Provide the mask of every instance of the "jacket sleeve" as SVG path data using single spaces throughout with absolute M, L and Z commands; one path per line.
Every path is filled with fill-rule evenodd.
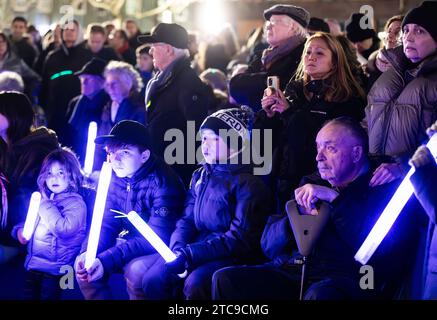
M 413 185 L 415 194 L 420 203 L 425 210 L 430 219 L 433 224 L 437 224 L 437 189 L 435 186 L 437 179 L 437 166 L 434 164 L 429 164 L 422 167 L 419 167 L 411 177 L 410 179 Z
M 149 210 L 150 217 L 147 223 L 164 242 L 168 245 L 171 233 L 174 229 L 175 223 L 182 210 L 184 191 L 181 183 L 174 181 L 167 181 L 162 184 L 156 186 L 153 195 L 152 206 Z M 117 246 L 113 246 L 98 255 L 104 267 L 105 272 L 111 273 L 121 268 L 135 258 L 141 256 L 156 253 L 156 250 L 151 246 L 149 242 L 140 235 L 138 235 Z
M 187 247 L 189 254 L 189 262 L 192 267 L 214 260 L 229 258 L 242 258 L 247 257 L 260 251 L 260 240 L 262 232 L 271 209 L 271 200 L 269 192 L 260 180 L 256 180 L 251 176 L 252 179 L 245 179 L 240 181 L 235 187 L 234 196 L 236 201 L 235 212 L 229 228 L 226 232 L 217 234 L 211 238 L 188 245 Z
M 81 199 L 76 196 L 73 200 L 68 202 L 61 211 L 52 200 L 46 200 L 42 201 L 39 211 L 39 215 L 50 231 L 52 233 L 58 238 L 68 238 L 73 236 L 82 229 L 85 229 L 86 219 L 86 203 Z
M 276 214 L 269 217 L 261 239 L 261 247 L 263 252 L 265 256 L 271 260 L 273 260 L 277 257 L 283 254 L 291 254 L 291 253 L 295 246 L 295 242 L 292 230 L 290 224 L 289 220 L 286 214 Z
M 196 197 L 194 186 L 187 192 L 185 203 L 184 216 L 177 222 L 175 231 L 173 233 L 170 240 L 170 249 L 175 250 L 184 247 L 189 243 L 194 241 L 198 233 L 197 229 L 195 225 L 194 216 L 194 208 Z M 192 183 L 193 186 L 196 184 Z

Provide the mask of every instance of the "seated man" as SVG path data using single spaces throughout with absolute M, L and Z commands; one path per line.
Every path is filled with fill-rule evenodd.
M 374 187 L 368 186 L 372 175 L 370 161 L 367 155 L 368 147 L 367 136 L 361 127 L 351 119 L 342 117 L 330 121 L 320 130 L 316 138 L 317 148 L 318 175 L 305 177 L 301 187 L 295 190 L 295 200 L 307 213 L 319 201 L 328 202 L 330 209 L 328 221 L 307 259 L 306 283 L 304 299 L 363 299 L 381 296 L 383 287 L 385 294 L 394 294 L 387 289 L 395 282 L 397 288 L 405 270 L 405 263 L 413 260 L 401 259 L 416 249 L 416 228 L 414 224 L 419 218 L 412 219 L 405 213 L 401 215 L 368 263 L 374 269 L 374 290 L 364 290 L 360 288 L 360 264 L 354 260 L 354 256 L 397 187 L 397 182 Z M 290 256 L 294 243 L 289 219 L 285 215 L 281 217 L 271 216 L 264 231 L 261 242 L 264 253 L 273 261 L 263 265 L 225 268 L 216 272 L 213 277 L 212 290 L 214 299 L 298 299 L 300 289 L 300 268 L 294 263 L 296 255 Z

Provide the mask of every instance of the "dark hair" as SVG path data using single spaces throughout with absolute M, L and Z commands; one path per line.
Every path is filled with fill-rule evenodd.
M 124 39 L 125 42 L 128 42 L 129 40 L 129 39 L 126 32 L 125 31 L 121 29 L 117 29 L 115 32 L 115 33 L 119 33 L 121 38 Z
M 106 35 L 106 31 L 104 27 L 102 25 L 98 24 L 91 24 L 89 27 L 89 33 L 99 33 L 104 35 L 105 37 Z
M 329 125 L 333 125 L 340 126 L 347 130 L 350 135 L 351 135 L 358 141 L 359 145 L 363 147 L 363 154 L 367 156 L 369 151 L 369 147 L 368 136 L 365 130 L 360 124 L 359 122 L 352 118 L 347 116 L 343 116 L 331 120 L 325 123 L 322 128 L 323 128 Z
M 109 151 L 114 151 L 127 147 L 135 147 L 139 150 L 140 154 L 149 149 L 146 146 L 137 144 L 131 144 L 120 141 L 115 139 L 110 139 L 112 140 L 108 140 L 105 144 L 105 149 Z
M 20 16 L 15 17 L 12 21 L 12 24 L 16 22 L 21 22 L 25 23 L 26 27 L 28 22 L 24 17 Z
M 149 50 L 150 50 L 150 46 L 146 44 L 144 44 L 140 46 L 136 49 L 136 54 L 139 55 L 145 54 L 150 55 Z
M 65 170 L 68 178 L 69 186 L 67 189 L 67 192 L 78 192 L 83 180 L 83 176 L 81 171 L 79 162 L 76 156 L 73 151 L 65 147 L 56 149 L 48 154 L 43 161 L 39 175 L 37 179 L 37 183 L 41 193 L 43 192 L 49 197 L 50 191 L 46 185 L 46 181 L 51 167 L 53 163 L 58 162 Z
M 0 33 L 0 37 L 6 42 L 7 48 L 7 52 L 8 54 L 11 50 L 11 45 L 9 39 L 5 33 L 1 32 Z
M 7 132 L 7 136 L 10 144 L 12 144 L 26 136 L 30 133 L 34 118 L 34 112 L 31 103 L 27 97 L 27 96 L 22 93 L 15 91 L 2 91 L 0 94 L 0 113 L 8 119 L 9 125 Z

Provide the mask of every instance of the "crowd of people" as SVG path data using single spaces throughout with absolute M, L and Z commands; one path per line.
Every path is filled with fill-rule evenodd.
M 78 20 L 54 27 L 41 41 L 27 35 L 35 31 L 22 16 L 13 19 L 9 33 L 0 31 L 0 265 L 6 265 L 15 259 L 24 258 L 25 279 L 22 299 L 53 300 L 62 298 L 60 282 L 64 266 L 73 266 L 77 283 L 85 299 L 113 299 L 109 281 L 115 272 L 123 274 L 130 300 L 181 299 L 197 300 L 262 299 L 294 300 L 367 299 L 437 299 L 437 235 L 435 231 L 437 198 L 433 184 L 437 178 L 436 158 L 424 144 L 437 130 L 437 2 L 426 1 L 402 15 L 393 16 L 385 23 L 383 40 L 371 26 L 362 27 L 362 13 L 352 13 L 343 30 L 337 20 L 312 17 L 305 8 L 287 4 L 277 4 L 263 11 L 264 27 L 255 29 L 241 48 L 233 30 L 227 27 L 215 39 L 203 44 L 200 35 L 174 23 L 159 23 L 149 33 L 142 33 L 134 20 L 126 20 L 122 29 L 94 23 L 86 27 L 85 38 Z M 375 271 L 371 290 L 362 289 L 360 263 L 353 258 L 406 174 L 412 167 L 416 170 L 410 179 L 415 192 L 368 263 Z M 96 257 L 89 266 L 86 262 L 92 216 L 100 170 L 107 161 L 113 172 L 106 200 Z M 309 252 L 302 252 L 291 213 L 293 207 L 302 215 L 321 220 L 326 210 L 327 217 Z M 172 250 L 176 258 L 167 262 L 124 216 L 134 210 Z M 37 190 L 42 196 L 32 237 L 23 234 L 30 196 Z M 98 123 L 92 173 L 83 174 L 90 121 Z M 256 153 L 265 155 L 271 149 L 268 175 L 256 175 Z M 175 133 L 181 133 L 185 141 L 175 147 Z M 203 161 L 192 163 L 197 154 L 197 150 Z M 255 138 L 261 142 L 251 151 Z

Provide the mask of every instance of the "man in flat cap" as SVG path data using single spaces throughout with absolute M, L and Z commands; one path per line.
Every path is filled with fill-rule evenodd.
M 309 23 L 310 15 L 306 9 L 291 5 L 286 5 L 278 4 L 264 11 L 264 17 L 266 21 L 266 37 L 269 47 L 263 51 L 261 56 L 257 57 L 249 66 L 247 71 L 232 78 L 230 82 L 230 93 L 237 103 L 250 106 L 255 111 L 261 110 L 261 101 L 268 76 L 275 76 L 279 77 L 279 86 L 282 91 L 290 79 L 294 75 L 301 58 L 307 34 L 306 29 Z
M 208 105 L 213 98 L 208 89 L 202 82 L 190 66 L 188 47 L 188 33 L 182 26 L 175 24 L 159 23 L 152 31 L 150 35 L 139 36 L 139 40 L 143 43 L 147 43 L 151 46 L 150 53 L 153 58 L 154 67 L 158 70 L 154 77 L 148 82 L 145 93 L 145 101 L 147 113 L 147 125 L 155 153 L 165 159 L 165 150 L 172 142 L 164 140 L 165 133 L 171 129 L 177 129 L 182 131 L 187 138 L 187 121 L 195 121 L 194 132 L 197 132 L 202 122 L 207 115 Z M 172 166 L 181 177 L 187 187 L 192 173 L 196 167 L 194 163 L 190 164 L 185 156 L 183 163 L 177 163 Z

